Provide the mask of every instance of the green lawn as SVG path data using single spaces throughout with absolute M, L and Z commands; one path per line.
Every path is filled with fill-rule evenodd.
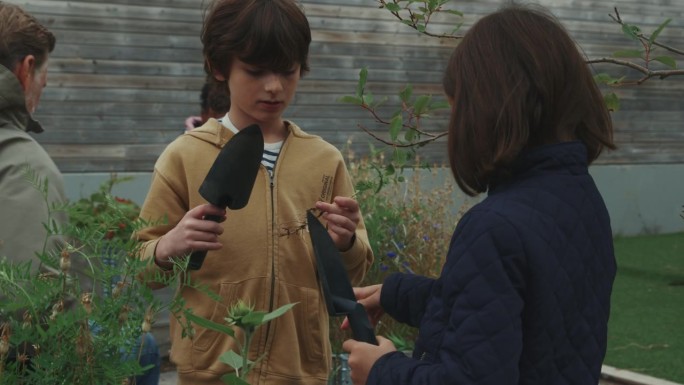
M 613 290 L 609 328 L 608 350 L 604 364 L 684 384 L 684 233 L 680 234 L 655 235 L 619 238 L 615 238 L 615 249 L 618 266 L 618 271 Z

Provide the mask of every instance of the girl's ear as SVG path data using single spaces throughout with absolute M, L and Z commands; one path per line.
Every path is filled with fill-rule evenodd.
M 25 91 L 29 88 L 31 80 L 34 75 L 36 62 L 34 55 L 27 55 L 16 65 L 14 73 L 17 78 L 22 86 L 23 90 Z

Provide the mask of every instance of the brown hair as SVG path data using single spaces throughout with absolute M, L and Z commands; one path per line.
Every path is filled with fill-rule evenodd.
M 311 37 L 309 23 L 301 8 L 292 0 L 215 0 L 209 9 L 204 23 L 201 37 L 206 71 L 209 76 L 213 75 L 212 70 L 216 70 L 226 77 L 233 59 L 236 58 L 246 63 L 277 72 L 287 72 L 297 63 L 301 65 L 301 75 L 308 71 L 308 53 Z
M 443 79 L 444 92 L 453 101 L 449 126 L 448 152 L 452 172 L 460 188 L 471 197 L 487 190 L 495 177 L 505 175 L 523 150 L 542 145 L 567 141 L 580 140 L 587 146 L 589 164 L 597 158 L 604 147 L 615 148 L 612 139 L 612 123 L 602 96 L 584 59 L 573 41 L 560 23 L 544 9 L 511 5 L 481 19 L 465 35 L 452 54 Z
M 38 22 L 35 18 L 16 5 L 8 4 L 0 1 L 0 64 L 13 71 L 15 66 L 27 56 L 32 54 L 36 59 L 36 68 L 40 68 L 47 59 L 48 54 L 54 50 L 56 39 L 54 35 L 45 27 Z

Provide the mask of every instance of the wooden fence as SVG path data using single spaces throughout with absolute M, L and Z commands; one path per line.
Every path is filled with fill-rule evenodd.
M 35 15 L 58 36 L 58 44 L 50 62 L 48 84 L 36 116 L 46 125 L 46 131 L 36 137 L 47 149 L 63 172 L 151 171 L 155 160 L 166 145 L 182 132 L 185 118 L 199 111 L 199 92 L 204 77 L 199 37 L 205 0 L 96 0 L 80 1 L 26 0 L 14 1 Z M 429 93 L 440 99 L 442 70 L 456 40 L 422 36 L 396 20 L 373 0 L 306 0 L 301 2 L 312 26 L 311 71 L 301 82 L 297 95 L 286 115 L 309 132 L 318 134 L 343 149 L 350 140 L 356 152 L 364 152 L 372 140 L 358 128 L 359 123 L 375 129 L 371 116 L 362 109 L 338 102 L 340 96 L 354 93 L 359 71 L 365 65 L 370 71 L 368 88 L 376 95 L 394 96 L 409 81 L 418 92 Z M 617 89 L 622 101 L 622 111 L 614 114 L 619 150 L 602 157 L 599 162 L 630 164 L 657 163 L 680 163 L 684 161 L 684 110 L 683 105 L 684 77 L 662 80 L 654 79 L 638 87 Z M 609 4 L 594 0 L 542 0 L 564 23 L 589 57 L 603 57 L 618 49 L 637 47 L 608 16 L 617 5 L 624 20 L 640 25 L 648 34 L 667 17 L 674 19 L 661 36 L 662 42 L 684 49 L 684 0 L 618 0 Z M 435 31 L 445 31 L 462 21 L 464 30 L 482 15 L 496 9 L 503 1 L 454 1 L 453 7 L 467 14 L 462 20 L 440 18 L 434 24 Z M 443 141 L 422 149 L 425 157 L 441 163 L 446 159 Z M 447 123 L 442 113 L 430 125 L 429 130 L 442 131 Z M 596 68 L 620 75 L 624 69 L 604 65 Z

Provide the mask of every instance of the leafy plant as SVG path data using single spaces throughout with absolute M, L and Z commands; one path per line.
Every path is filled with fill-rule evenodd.
M 155 316 L 163 307 L 154 297 L 144 281 L 137 279 L 147 264 L 134 257 L 140 247 L 136 241 L 122 237 L 107 238 L 107 232 L 114 228 L 136 229 L 147 224 L 133 218 L 127 205 L 110 204 L 117 201 L 104 188 L 91 207 L 102 208 L 106 203 L 109 209 L 90 213 L 93 218 L 85 218 L 85 202 L 48 206 L 47 181 L 29 169 L 25 176 L 42 194 L 51 218 L 57 211 L 63 211 L 73 218 L 80 215 L 80 219 L 60 227 L 51 219 L 44 225 L 49 237 L 62 237 L 61 250 L 48 250 L 44 247 L 35 261 L 17 263 L 6 260 L 0 261 L 0 318 L 2 322 L 0 334 L 0 384 L 117 384 L 126 383 L 145 370 L 137 361 L 145 339 L 139 338 L 150 329 Z M 159 276 L 154 280 L 171 282 L 174 278 Z
M 112 189 L 116 184 L 130 180 L 133 177 L 119 177 L 113 174 L 110 179 L 102 183 L 97 191 L 93 193 L 89 196 L 69 204 L 70 222 L 78 228 L 85 229 L 98 229 L 102 231 L 104 239 L 111 239 L 116 238 L 122 240 L 128 240 L 131 236 L 133 231 L 133 227 L 131 222 L 136 220 L 139 214 L 140 208 L 136 203 L 131 200 L 112 195 Z M 115 217 L 121 219 L 118 221 L 114 221 Z
M 466 207 L 456 212 L 452 210 L 454 194 L 453 182 L 449 174 L 439 174 L 439 167 L 425 168 L 417 158 L 414 164 L 415 168 L 410 172 L 405 170 L 399 178 L 384 180 L 378 172 L 385 169 L 386 164 L 381 153 L 375 153 L 373 158 L 355 159 L 352 153 L 347 156 L 350 173 L 356 184 L 357 193 L 356 198 L 361 207 L 371 246 L 375 255 L 375 259 L 362 285 L 381 283 L 386 276 L 394 272 L 402 272 L 434 277 L 438 277 L 445 258 L 451 234 Z M 376 329 L 376 333 L 391 338 L 397 347 L 406 350 L 412 350 L 412 344 L 418 331 L 389 317 L 383 317 Z M 331 319 L 331 339 L 334 351 L 339 351 L 342 340 L 351 337 L 349 333 L 339 330 L 341 319 Z
M 259 327 L 282 315 L 291 309 L 296 303 L 285 305 L 271 312 L 255 311 L 251 305 L 239 300 L 228 311 L 225 324 L 219 324 L 193 314 L 189 309 L 185 309 L 185 315 L 188 320 L 202 327 L 228 335 L 237 340 L 239 353 L 232 350 L 226 351 L 218 359 L 232 368 L 235 372 L 227 374 L 222 377 L 223 382 L 230 385 L 248 385 L 247 376 L 256 364 L 262 359 L 263 355 L 255 361 L 248 360 L 249 351 L 254 334 Z M 237 335 L 232 327 L 238 328 L 242 332 Z

